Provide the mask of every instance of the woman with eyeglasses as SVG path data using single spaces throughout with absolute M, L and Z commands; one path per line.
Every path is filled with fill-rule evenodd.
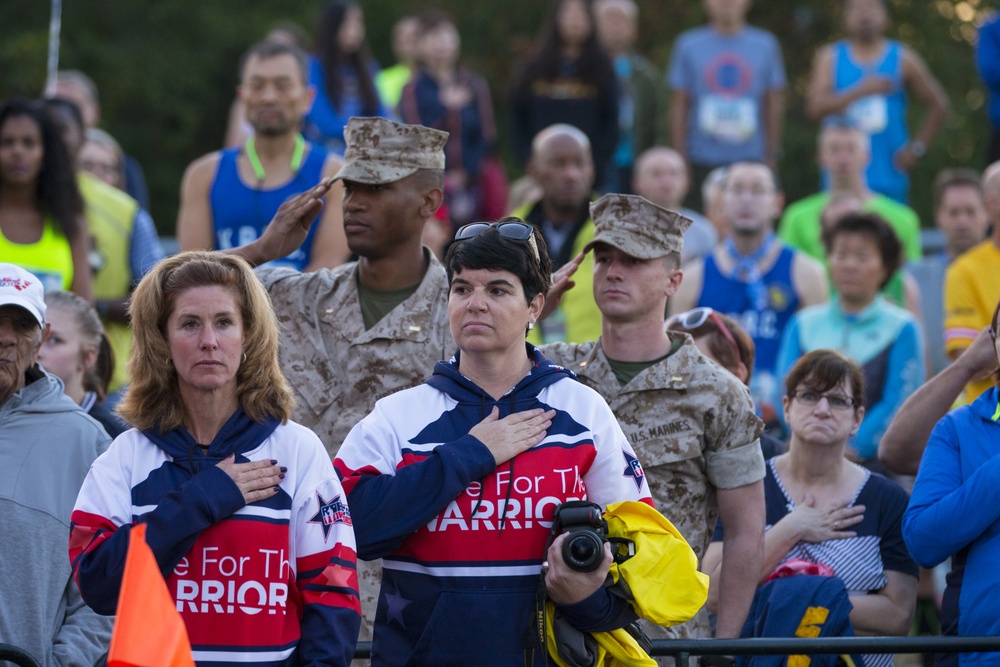
M 942 635 L 997 636 L 1000 632 L 1000 617 L 997 613 L 996 591 L 1000 588 L 1000 570 L 997 566 L 1000 542 L 997 520 L 1000 516 L 1000 503 L 997 496 L 1000 459 L 997 455 L 997 444 L 1000 439 L 1000 372 L 996 369 L 998 328 L 1000 319 L 1000 303 L 994 311 L 989 332 L 992 339 L 994 360 L 992 377 L 994 385 L 971 403 L 950 412 L 938 421 L 927 442 L 903 523 L 903 535 L 910 552 L 922 567 L 933 568 L 951 557 L 951 569 L 941 605 Z M 981 665 L 996 664 L 996 654 L 963 653 L 959 659 L 946 664 Z M 955 381 L 954 397 L 962 385 Z M 943 380 L 946 370 L 931 382 Z
M 549 598 L 569 624 L 586 632 L 622 627 L 636 618 L 629 606 L 602 586 L 612 560 L 607 546 L 597 569 L 585 573 L 569 569 L 561 556 L 564 535 L 544 549 L 555 507 L 567 500 L 585 498 L 600 505 L 627 500 L 652 501 L 639 462 L 605 400 L 524 340 L 542 312 L 552 266 L 543 239 L 532 226 L 510 217 L 497 223 L 476 223 L 460 228 L 445 257 L 449 286 L 449 323 L 458 350 L 450 360 L 436 363 L 431 377 L 422 385 L 385 397 L 347 436 L 334 463 L 348 493 L 361 558 L 383 558 L 383 573 L 372 648 L 372 664 L 547 664 L 545 649 L 525 653 L 525 633 L 533 617 L 540 572 Z
M 916 600 L 917 567 L 902 544 L 901 523 L 908 496 L 898 485 L 844 457 L 850 437 L 857 432 L 866 411 L 861 404 L 865 384 L 857 364 L 832 350 L 818 350 L 805 354 L 788 373 L 782 405 L 791 433 L 788 452 L 768 460 L 765 481 L 766 528 L 760 584 L 777 568 L 792 558 L 828 566 L 843 581 L 853 606 L 849 619 L 857 635 L 905 635 L 909 631 Z M 722 528 L 718 527 L 702 567 L 715 580 L 722 564 Z M 892 655 L 864 655 L 867 666 L 893 665 Z M 716 602 L 710 588 L 709 606 Z
M 831 280 L 837 293 L 830 302 L 801 310 L 793 316 L 783 333 L 777 364 L 778 377 L 783 377 L 800 356 L 809 351 L 819 349 L 836 349 L 860 365 L 865 379 L 865 393 L 860 398 L 865 409 L 865 419 L 851 439 L 848 451 L 852 456 L 878 471 L 884 470 L 876 460 L 878 443 L 902 404 L 925 380 L 924 349 L 919 323 L 909 312 L 888 302 L 880 293 L 900 264 L 903 248 L 891 226 L 877 214 L 861 212 L 845 215 L 823 234 L 829 261 Z

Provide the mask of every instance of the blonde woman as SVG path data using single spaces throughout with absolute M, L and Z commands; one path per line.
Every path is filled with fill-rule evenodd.
M 284 664 L 348 665 L 353 655 L 360 623 L 354 536 L 347 501 L 320 440 L 309 430 L 288 420 L 294 403 L 277 361 L 278 326 L 265 291 L 244 260 L 218 253 L 186 252 L 163 261 L 140 282 L 132 297 L 131 312 L 135 340 L 128 368 L 133 379 L 118 410 L 135 428 L 119 436 L 93 467 L 85 481 L 72 516 L 70 555 L 83 599 L 99 613 L 114 614 L 131 526 L 146 523 L 146 537 L 186 624 L 196 663 L 245 662 Z

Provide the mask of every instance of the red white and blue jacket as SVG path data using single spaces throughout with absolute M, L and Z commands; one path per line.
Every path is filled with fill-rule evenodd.
M 319 439 L 310 430 L 291 422 L 278 426 L 276 422 L 253 442 L 235 447 L 236 463 L 271 459 L 288 468 L 277 495 L 246 506 L 240 489 L 215 463 L 230 454 L 212 445 L 204 456 L 183 429 L 166 434 L 174 439 L 133 429 L 122 434 L 94 464 L 85 480 L 72 515 L 70 557 L 83 599 L 99 613 L 114 615 L 131 525 L 147 523 L 147 539 L 187 628 L 195 660 L 200 667 L 236 663 L 260 665 L 348 665 L 355 649 L 360 621 L 355 542 L 346 497 Z M 240 410 L 223 430 L 232 431 Z
M 525 639 L 533 614 L 540 569 L 555 507 L 570 499 L 587 499 L 602 505 L 626 499 L 652 503 L 642 468 L 608 405 L 596 392 L 577 381 L 571 372 L 553 364 L 529 345 L 535 366 L 512 390 L 496 401 L 458 371 L 457 359 L 436 364 L 433 375 L 424 385 L 385 397 L 349 434 L 334 462 L 351 504 L 361 558 L 383 558 L 382 585 L 377 608 L 372 655 L 372 665 L 432 664 L 436 665 L 525 664 Z M 497 406 L 501 416 L 540 407 L 557 411 L 544 441 L 498 467 L 489 449 L 468 432 Z M 580 603 L 560 607 L 569 621 L 584 632 L 623 627 L 636 617 L 630 605 L 603 588 Z M 545 651 L 537 651 L 528 663 L 546 665 Z

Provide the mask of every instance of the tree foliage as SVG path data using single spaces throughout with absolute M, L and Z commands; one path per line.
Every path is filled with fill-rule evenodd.
M 153 213 L 161 232 L 172 234 L 181 175 L 189 161 L 220 146 L 236 80 L 237 65 L 241 52 L 278 20 L 294 20 L 311 32 L 320 4 L 318 0 L 292 4 L 253 0 L 238 3 L 195 0 L 140 2 L 125 0 L 63 0 L 61 67 L 85 70 L 100 88 L 104 125 L 145 168 L 153 200 Z M 888 0 L 894 22 L 893 34 L 919 52 L 949 93 L 953 110 L 945 129 L 913 174 L 912 203 L 928 226 L 931 222 L 930 182 L 938 168 L 959 165 L 982 167 L 989 133 L 982 88 L 976 73 L 972 51 L 976 25 L 991 6 L 986 0 Z M 463 39 L 464 61 L 490 81 L 501 131 L 506 127 L 507 94 L 516 63 L 529 49 L 545 17 L 546 3 L 535 0 L 443 0 L 415 3 L 398 0 L 363 0 L 370 44 L 382 64 L 392 63 L 389 40 L 392 22 L 401 15 L 437 6 L 455 16 Z M 816 125 L 805 118 L 802 101 L 815 48 L 840 36 L 840 3 L 835 1 L 761 0 L 751 9 L 750 22 L 774 32 L 781 41 L 790 83 L 781 175 L 789 201 L 815 191 L 818 180 L 814 154 Z M 0 4 L 0 95 L 39 95 L 44 86 L 50 8 L 40 0 L 14 0 Z M 664 70 L 674 41 L 679 32 L 705 22 L 703 7 L 694 0 L 638 0 L 642 19 L 638 49 Z M 911 129 L 919 119 L 919 111 L 911 120 Z

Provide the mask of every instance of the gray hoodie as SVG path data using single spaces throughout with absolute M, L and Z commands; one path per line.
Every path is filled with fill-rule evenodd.
M 105 450 L 111 440 L 101 426 L 65 395 L 62 381 L 43 372 L 37 366 L 26 372 L 27 385 L 0 406 L 0 586 L 0 642 L 12 644 L 31 653 L 42 666 L 91 665 L 107 650 L 113 619 L 97 615 L 81 600 L 73 578 L 67 550 L 71 512 L 80 487 L 93 461 Z

